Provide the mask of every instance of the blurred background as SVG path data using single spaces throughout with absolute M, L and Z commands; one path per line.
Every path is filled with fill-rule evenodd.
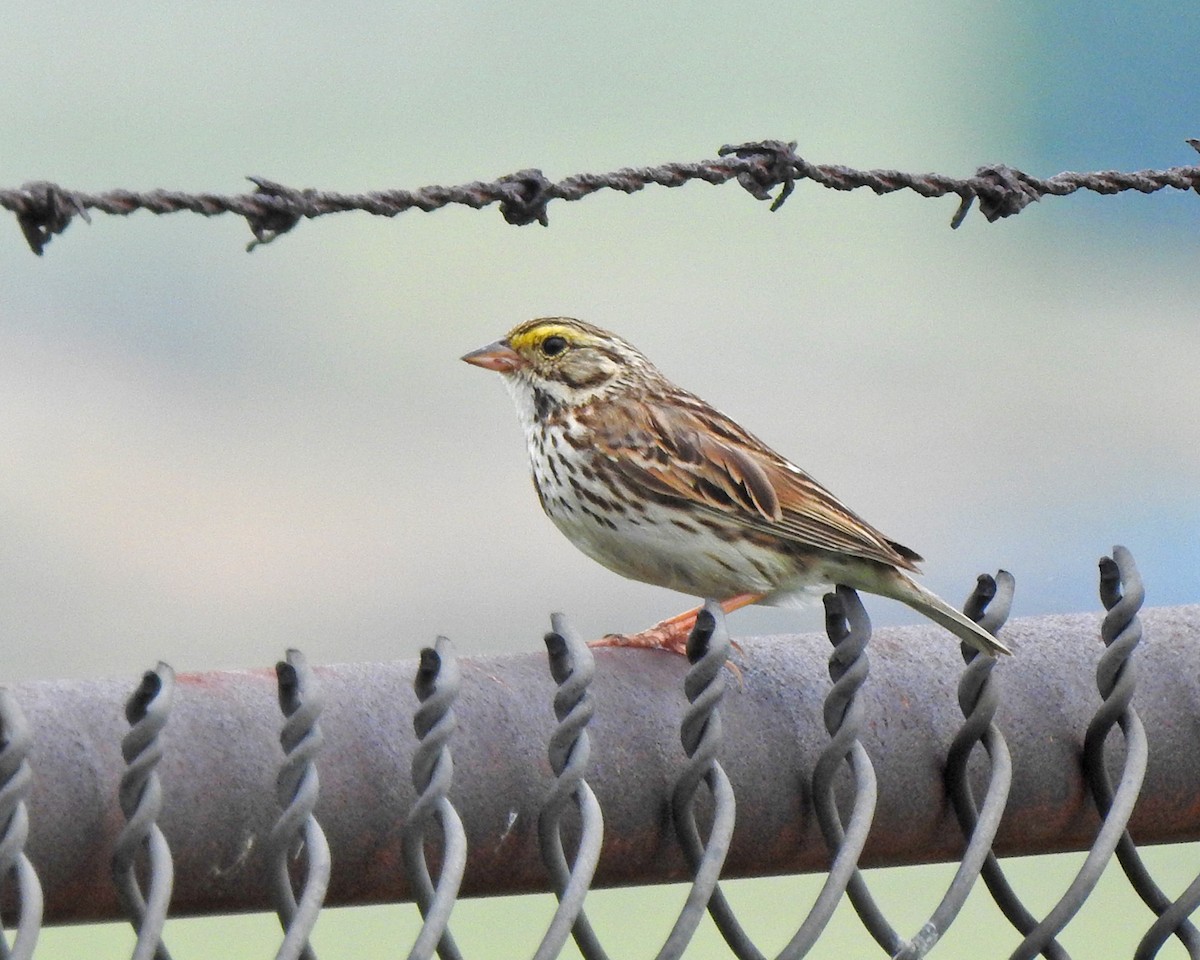
M 973 212 L 956 233 L 947 228 L 957 200 L 832 192 L 804 182 L 776 214 L 735 185 L 607 194 L 549 206 L 550 228 L 508 226 L 495 209 L 322 217 L 247 255 L 248 229 L 237 217 L 95 215 L 32 256 L 11 216 L 0 231 L 0 624 L 5 679 L 135 675 L 161 658 L 184 670 L 268 666 L 293 644 L 317 662 L 411 657 L 441 632 L 465 655 L 537 650 L 551 610 L 566 610 L 584 635 L 636 630 L 683 608 L 691 599 L 620 579 L 580 555 L 539 512 L 512 406 L 499 380 L 457 360 L 531 315 L 572 314 L 620 332 L 663 368 L 799 463 L 883 531 L 926 555 L 927 585 L 957 601 L 980 573 L 1004 567 L 1017 575 L 1016 615 L 1096 609 L 1095 560 L 1119 542 L 1135 552 L 1153 605 L 1196 602 L 1200 567 L 1200 424 L 1197 407 L 1200 197 L 1178 193 L 1049 199 L 995 225 Z M 252 173 L 291 185 L 351 191 L 459 183 L 538 166 L 549 177 L 713 156 L 722 143 L 791 138 L 811 161 L 969 176 L 979 164 L 1005 162 L 1034 174 L 1198 163 L 1184 138 L 1200 136 L 1200 9 L 1191 4 L 917 2 L 899 13 L 893 4 L 547 4 L 159 4 L 117 0 L 98 11 L 52 2 L 7 10 L 0 69 L 0 183 L 51 180 L 68 187 L 243 192 Z M 747 609 L 731 620 L 735 634 L 818 629 L 819 613 Z M 869 605 L 877 623 L 911 622 L 908 610 L 879 600 Z M 254 919 L 270 943 L 272 919 Z

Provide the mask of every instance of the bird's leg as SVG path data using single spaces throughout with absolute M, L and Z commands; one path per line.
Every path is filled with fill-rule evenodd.
M 704 607 L 698 607 L 668 618 L 649 628 L 633 635 L 611 634 L 588 644 L 593 647 L 631 647 L 647 649 L 659 649 L 686 656 L 687 641 L 695 625 L 697 617 Z M 743 593 L 719 602 L 722 609 L 728 613 L 759 601 L 766 595 L 761 593 Z

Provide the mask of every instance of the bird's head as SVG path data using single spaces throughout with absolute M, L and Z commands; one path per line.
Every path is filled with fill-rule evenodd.
M 537 394 L 542 403 L 577 405 L 599 397 L 620 386 L 657 373 L 647 359 L 626 341 L 595 326 L 571 318 L 555 317 L 530 320 L 516 326 L 502 339 L 462 356 L 465 362 L 502 373 L 518 398 L 526 391 Z

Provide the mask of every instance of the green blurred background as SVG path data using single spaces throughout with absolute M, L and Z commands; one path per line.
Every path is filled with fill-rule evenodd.
M 617 578 L 577 553 L 539 513 L 511 404 L 498 382 L 456 359 L 532 314 L 569 313 L 620 331 L 665 369 L 807 468 L 875 524 L 928 557 L 926 583 L 949 598 L 963 598 L 978 572 L 1004 566 L 1018 576 L 1017 615 L 1095 609 L 1095 560 L 1118 541 L 1135 551 L 1153 605 L 1195 602 L 1200 561 L 1200 433 L 1195 402 L 1200 353 L 1197 197 L 1177 193 L 1050 199 L 994 226 L 973 213 L 957 233 L 946 227 L 956 201 L 835 193 L 804 183 L 775 215 L 734 185 L 610 194 L 550 206 L 551 228 L 508 226 L 496 210 L 324 217 L 247 256 L 242 220 L 139 214 L 75 224 L 35 259 L 11 219 L 0 233 L 0 621 L 7 679 L 135 675 L 161 657 L 181 671 L 267 665 L 296 644 L 315 662 L 408 657 L 443 632 L 466 654 L 537 649 L 551 609 L 566 610 L 585 635 L 636 629 L 678 610 L 686 599 Z M 1005 162 L 1033 173 L 1192 164 L 1185 137 L 1200 136 L 1200 8 L 1193 4 L 982 3 L 694 4 L 160 4 L 119 1 L 92 9 L 68 2 L 10 6 L 0 42 L 0 183 L 50 179 L 71 187 L 241 192 L 246 174 L 343 191 L 458 183 L 537 165 L 549 176 L 711 156 L 722 143 L 782 137 L 813 161 L 968 175 L 981 163 Z M 329 912 L 318 929 L 329 954 L 380 958 L 408 948 L 412 908 Z M 1064 941 L 1128 953 L 1149 918 L 1113 877 Z M 175 922 L 169 929 L 177 956 L 208 956 L 213 932 L 245 929 L 246 956 L 272 953 L 271 918 Z M 786 941 L 793 910 L 817 889 L 812 878 L 746 885 L 768 943 Z M 731 621 L 736 634 L 817 629 L 817 612 L 746 610 Z M 1015 939 L 978 896 L 956 930 L 961 950 Z M 461 904 L 455 927 L 464 941 L 490 944 L 511 903 Z M 641 934 L 617 920 L 660 895 L 626 891 L 594 896 L 642 956 L 666 921 Z M 1015 865 L 1050 905 L 1072 871 L 1069 858 Z M 101 956 L 96 930 L 47 932 L 41 956 Z M 845 908 L 817 956 L 867 952 L 869 943 Z M 945 867 L 876 875 L 900 899 L 949 875 Z M 1197 859 L 1189 846 L 1156 857 L 1181 890 Z M 517 954 L 531 951 L 550 906 L 531 900 L 529 930 Z M 869 606 L 878 623 L 909 622 L 908 611 L 880 601 Z M 649 910 L 668 916 L 682 898 L 669 892 Z M 116 927 L 108 955 L 120 956 L 128 935 Z

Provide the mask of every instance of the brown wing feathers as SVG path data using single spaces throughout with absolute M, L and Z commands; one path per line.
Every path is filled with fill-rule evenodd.
M 808 546 L 845 552 L 915 571 L 918 554 L 889 540 L 846 508 L 825 489 L 724 416 L 711 410 L 649 404 L 624 410 L 611 426 L 634 419 L 640 427 L 615 438 L 610 431 L 601 447 L 607 447 L 623 479 L 658 495 L 680 497 L 718 514 L 735 518 L 746 526 Z

